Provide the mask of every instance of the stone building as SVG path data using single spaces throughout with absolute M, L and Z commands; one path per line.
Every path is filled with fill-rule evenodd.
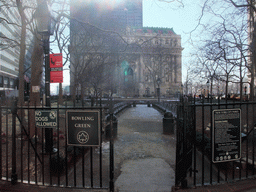
M 161 95 L 168 96 L 175 94 L 181 90 L 182 77 L 181 66 L 181 55 L 182 50 L 181 43 L 181 37 L 174 33 L 173 29 L 161 28 L 131 28 L 127 27 L 126 33 L 123 37 L 126 42 L 132 47 L 137 46 L 136 51 L 134 48 L 126 50 L 124 53 L 120 53 L 120 58 L 121 60 L 119 66 L 121 72 L 119 78 L 119 79 L 123 79 L 119 87 L 119 94 L 123 96 L 155 96 L 157 88 L 160 88 Z
M 98 39 L 97 37 L 93 38 L 99 42 L 93 45 L 88 45 L 83 48 L 77 44 L 75 45 L 73 40 L 75 35 L 71 35 L 71 82 L 71 89 L 74 87 L 73 94 L 80 94 L 81 89 L 87 89 L 91 87 L 97 88 L 108 94 L 110 92 L 120 96 L 130 97 L 137 96 L 155 96 L 157 88 L 160 88 L 161 95 L 169 96 L 175 94 L 181 90 L 182 77 L 181 66 L 181 58 L 182 54 L 181 39 L 180 35 L 175 34 L 172 29 L 160 28 L 130 28 L 128 27 L 125 34 L 123 34 L 121 39 L 122 41 L 115 42 L 116 38 L 109 40 L 107 44 L 102 45 L 103 41 L 107 39 L 100 33 Z M 78 52 L 74 51 L 76 48 L 80 47 Z M 96 89 L 88 91 L 91 93 L 96 91 Z M 98 43 L 102 43 L 100 49 Z M 80 43 L 84 41 L 78 39 Z M 96 87 L 95 82 L 99 82 Z M 89 35 L 81 35 L 84 37 Z M 88 73 L 83 73 L 84 70 Z M 112 45 L 108 44 L 114 42 Z
M 71 36 L 70 47 L 70 86 L 71 94 L 78 95 L 98 94 L 99 91 L 108 94 L 114 94 L 118 96 L 132 97 L 135 96 L 156 96 L 156 92 L 160 89 L 161 95 L 168 96 L 173 95 L 181 91 L 182 76 L 181 63 L 182 50 L 181 43 L 181 36 L 176 34 L 172 29 L 143 27 L 142 20 L 142 0 L 125 0 L 115 4 L 99 0 L 92 2 L 79 2 L 75 0 L 71 2 L 71 28 L 70 32 Z

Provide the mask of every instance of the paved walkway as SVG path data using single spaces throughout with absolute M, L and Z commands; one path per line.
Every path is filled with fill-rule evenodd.
M 142 159 L 133 161 L 129 161 L 123 165 L 121 170 L 121 174 L 118 178 L 115 183 L 116 191 L 138 191 L 142 192 L 157 191 L 170 191 L 175 182 L 174 177 L 174 171 L 163 159 L 157 158 L 148 158 L 146 159 Z
M 175 183 L 175 174 L 174 170 L 175 162 L 175 139 L 174 135 L 163 135 L 162 121 L 163 117 L 159 112 L 152 108 L 145 105 L 137 105 L 137 107 L 133 107 L 125 111 L 118 119 L 118 137 L 115 143 L 115 167 L 121 171 L 115 174 L 118 176 L 115 182 L 115 189 L 120 192 L 133 191 L 140 191 L 144 192 L 153 191 L 171 191 L 172 187 Z
M 243 180 L 234 182 L 232 183 L 228 183 L 216 185 L 200 187 L 198 187 L 194 189 L 177 189 L 174 191 L 179 192 L 256 192 L 256 179 L 246 179 L 248 180 Z

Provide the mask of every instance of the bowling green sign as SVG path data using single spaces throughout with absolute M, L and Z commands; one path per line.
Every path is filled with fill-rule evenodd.
M 79 146 L 99 146 L 100 144 L 100 110 L 92 110 L 88 109 L 90 110 L 68 110 L 66 113 L 66 123 L 68 130 L 68 135 L 67 142 L 68 145 Z

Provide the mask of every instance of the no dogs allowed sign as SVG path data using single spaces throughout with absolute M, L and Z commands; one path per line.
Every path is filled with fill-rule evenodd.
M 99 146 L 100 144 L 100 111 L 98 110 L 70 110 L 66 112 L 66 124 L 68 128 L 68 139 L 67 143 L 68 145 L 79 146 Z

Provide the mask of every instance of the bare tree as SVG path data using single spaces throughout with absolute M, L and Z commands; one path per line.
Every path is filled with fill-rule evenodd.
M 228 0 L 221 1 L 217 0 L 205 0 L 202 9 L 202 13 L 197 26 L 196 29 L 201 28 L 204 34 L 210 34 L 207 39 L 212 39 L 217 34 L 219 46 L 218 46 L 222 53 L 218 61 L 222 63 L 222 67 L 228 72 L 230 76 L 232 72 L 232 79 L 228 80 L 234 83 L 239 83 L 240 87 L 240 94 L 242 94 L 242 88 L 245 81 L 245 76 L 249 71 L 250 77 L 250 89 L 251 99 L 253 99 L 254 95 L 255 57 L 255 46 L 253 42 L 255 41 L 255 33 L 254 20 L 256 8 L 255 7 L 255 1 L 253 0 L 244 1 Z M 203 19 L 207 17 L 207 16 L 211 16 L 211 20 L 207 23 L 203 23 Z M 228 86 L 228 81 L 225 82 Z M 227 72 L 226 74 L 226 79 L 227 81 Z M 232 68 L 232 71 L 228 70 Z
M 202 34 L 200 41 L 196 42 L 203 44 L 197 51 L 196 57 L 199 58 L 197 63 L 204 63 L 204 65 L 194 72 L 201 70 L 203 78 L 208 78 L 212 81 L 213 78 L 218 82 L 223 81 L 226 85 L 226 95 L 228 92 L 228 88 L 229 82 L 241 85 L 240 86 L 240 94 L 242 94 L 242 89 L 243 85 L 246 81 L 246 73 L 253 73 L 252 66 L 250 63 L 250 52 L 251 46 L 247 44 L 248 33 L 250 33 L 247 28 L 248 24 L 247 15 L 248 14 L 249 2 L 243 5 L 237 5 L 234 1 L 228 0 L 222 1 L 218 1 L 207 0 L 202 6 L 202 13 L 197 25 L 196 29 L 201 29 Z M 207 23 L 203 23 L 203 18 L 211 15 L 211 20 Z M 251 79 L 251 85 L 254 82 L 253 77 Z
M 68 49 L 68 46 L 70 42 L 70 35 L 69 31 L 70 27 L 69 7 L 69 3 L 65 0 L 58 0 L 52 2 L 51 6 L 53 9 L 54 17 L 53 21 L 55 25 L 55 29 L 54 38 L 52 42 L 53 45 L 57 45 L 57 48 L 62 55 L 63 57 L 63 68 L 69 63 L 70 57 L 70 53 Z M 59 104 L 63 104 L 63 102 L 62 83 L 59 83 Z
M 118 33 L 101 29 L 93 25 L 75 20 L 73 20 L 71 26 L 77 29 L 71 33 L 71 42 L 70 51 L 72 56 L 71 59 L 71 80 L 73 85 L 72 90 L 73 100 L 76 94 L 82 95 L 84 91 L 86 86 L 93 88 L 94 92 L 96 96 L 99 89 L 108 92 L 107 87 L 112 94 L 114 86 L 115 82 L 114 71 L 116 70 L 118 59 L 118 55 L 121 50 L 125 50 L 125 47 L 121 46 L 121 44 L 125 44 L 123 39 Z M 80 86 L 81 93 L 75 93 L 78 92 L 78 86 Z M 108 84 L 106 85 L 105 81 L 108 81 Z M 111 87 L 109 83 L 109 82 L 111 82 Z

